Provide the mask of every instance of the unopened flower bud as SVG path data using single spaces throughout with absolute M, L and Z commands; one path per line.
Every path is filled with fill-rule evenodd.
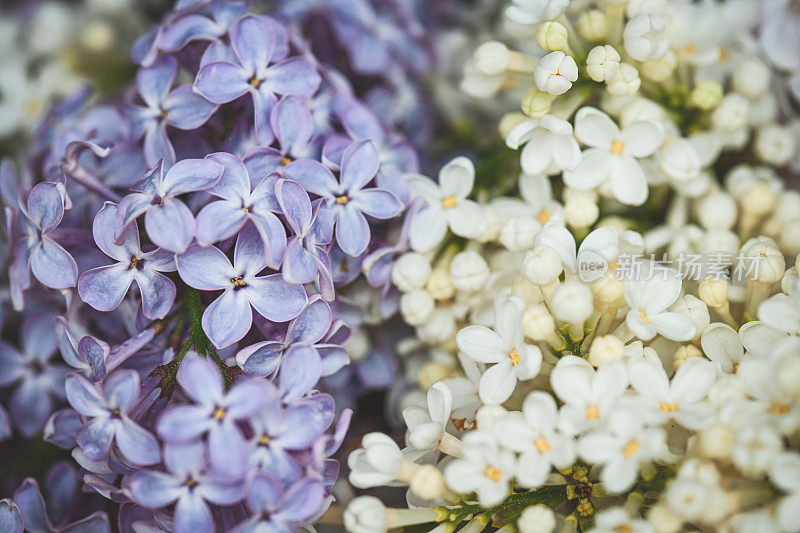
M 503 139 L 507 138 L 512 129 L 522 122 L 523 122 L 529 118 L 522 113 L 518 112 L 504 114 L 501 118 L 498 125 L 498 132 Z
M 532 305 L 525 309 L 522 315 L 522 329 L 526 336 L 535 341 L 548 341 L 553 340 L 556 336 L 556 326 L 552 316 L 547 307 L 543 304 Z
M 387 511 L 385 506 L 378 498 L 371 496 L 359 496 L 350 501 L 343 514 L 343 521 L 346 530 L 353 533 L 382 533 L 387 531 Z
M 433 312 L 425 323 L 417 327 L 417 335 L 420 340 L 433 344 L 438 344 L 452 341 L 455 328 L 455 320 L 452 313 L 444 310 L 439 310 Z
M 428 500 L 439 499 L 448 491 L 442 473 L 433 465 L 428 464 L 420 466 L 411 477 L 410 486 L 410 490 L 421 499 Z
M 615 360 L 621 359 L 624 355 L 625 347 L 623 342 L 616 335 L 606 335 L 595 338 L 591 345 L 588 360 L 593 366 L 598 367 Z
M 724 279 L 719 279 L 709 278 L 701 282 L 698 288 L 698 295 L 700 299 L 710 307 L 715 308 L 719 308 L 725 305 L 728 301 L 729 283 Z
M 739 65 L 734 71 L 732 77 L 733 87 L 735 91 L 751 99 L 755 99 L 767 92 L 770 82 L 770 70 L 764 63 L 756 59 L 750 59 Z
M 587 72 L 590 78 L 595 81 L 600 82 L 607 81 L 620 65 L 620 55 L 611 45 L 603 45 L 592 48 L 587 57 Z
M 429 389 L 432 385 L 443 379 L 451 376 L 453 369 L 448 365 L 441 362 L 429 362 L 422 366 L 417 373 L 417 382 L 422 389 L 425 390 Z
M 721 191 L 708 194 L 697 202 L 695 212 L 700 223 L 706 230 L 719 229 L 729 229 L 733 227 L 737 219 L 738 211 L 737 205 L 735 199 L 729 194 Z
M 449 269 L 446 265 L 440 265 L 432 271 L 431 275 L 425 288 L 428 293 L 436 300 L 446 300 L 452 297 L 455 293 L 455 289 L 451 281 Z
M 577 31 L 580 37 L 585 40 L 591 42 L 600 42 L 607 36 L 609 29 L 608 17 L 604 12 L 598 9 L 590 9 L 582 12 L 577 21 Z
M 760 129 L 756 135 L 754 147 L 757 156 L 763 161 L 771 165 L 777 166 L 781 166 L 785 165 L 791 161 L 796 149 L 793 133 L 789 128 L 783 127 L 776 124 L 770 124 Z
M 559 22 L 549 21 L 541 24 L 536 33 L 535 39 L 540 48 L 547 51 L 563 51 L 567 49 L 568 32 L 565 26 Z
M 651 508 L 647 516 L 649 524 L 653 527 L 654 533 L 677 533 L 681 528 L 683 524 L 683 519 L 670 509 L 669 505 L 665 503 L 658 503 Z
M 499 239 L 502 244 L 511 251 L 519 252 L 531 249 L 534 243 L 534 239 L 541 229 L 541 224 L 533 218 L 527 217 L 514 217 L 505 223 L 501 231 Z
M 710 317 L 707 305 L 702 301 L 689 293 L 678 298 L 675 303 L 671 306 L 671 310 L 688 316 L 694 322 L 697 332 L 694 338 L 699 338 L 702 332 L 710 322 Z
M 555 96 L 540 90 L 535 87 L 531 87 L 523 95 L 521 103 L 521 108 L 524 114 L 532 118 L 540 118 L 548 114 L 555 98 Z
M 719 105 L 712 113 L 712 123 L 715 129 L 730 132 L 734 132 L 743 128 L 747 125 L 749 107 L 749 103 L 745 97 L 735 93 L 731 93 L 723 97 Z
M 673 364 L 675 368 L 678 368 L 692 357 L 702 357 L 702 353 L 700 349 L 690 343 L 679 347 L 675 352 L 673 356 Z
M 435 302 L 431 295 L 426 290 L 418 289 L 402 294 L 399 305 L 402 316 L 407 323 L 412 326 L 419 326 L 425 323 L 431 316 L 435 307 Z
M 532 283 L 538 285 L 547 285 L 557 280 L 563 270 L 561 260 L 558 254 L 552 247 L 540 245 L 527 252 L 523 264 L 523 271 L 527 279 Z
M 365 359 L 369 353 L 370 347 L 370 342 L 366 334 L 360 329 L 360 328 L 355 330 L 354 330 L 345 342 L 343 347 L 346 348 L 349 359 L 354 362 L 360 361 Z
M 659 60 L 669 51 L 670 41 L 664 34 L 666 27 L 666 22 L 660 15 L 640 13 L 629 20 L 626 25 L 623 34 L 624 45 L 625 49 L 630 56 L 639 61 Z
M 708 458 L 725 459 L 729 458 L 730 450 L 736 439 L 735 431 L 727 425 L 719 424 L 715 424 L 699 433 L 699 447 L 703 455 Z
M 431 268 L 430 263 L 426 257 L 421 254 L 414 252 L 407 252 L 399 257 L 395 262 L 392 269 L 392 281 L 398 288 L 401 292 L 408 292 L 415 289 L 420 289 L 425 286 L 431 273 Z
M 572 333 L 577 335 L 582 334 L 583 324 L 592 314 L 594 309 L 592 292 L 586 284 L 572 280 L 567 280 L 556 288 L 551 301 L 551 309 L 555 318 L 562 321 L 566 322 L 574 328 L 580 328 L 580 331 L 573 331 Z
M 673 74 L 677 65 L 677 56 L 670 49 L 661 59 L 647 61 L 641 64 L 640 69 L 642 76 L 653 81 L 662 82 L 670 78 Z
M 577 81 L 578 75 L 578 71 L 577 66 L 573 58 L 560 51 L 554 51 L 542 57 L 540 63 L 534 70 L 534 80 L 538 89 L 553 95 L 559 95 L 568 91 L 571 87 L 573 82 Z
M 699 109 L 706 111 L 713 109 L 719 105 L 723 97 L 723 89 L 721 85 L 714 80 L 708 79 L 698 81 L 689 97 L 688 104 Z
M 667 140 L 660 149 L 658 157 L 659 167 L 666 176 L 678 182 L 686 182 L 695 178 L 700 174 L 701 168 L 701 161 L 698 153 L 693 143 L 688 139 L 679 137 L 675 137 Z
M 601 278 L 594 281 L 591 285 L 592 292 L 597 302 L 604 305 L 618 307 L 624 303 L 624 282 L 618 278 L 613 271 L 609 271 Z
M 768 242 L 758 241 L 745 248 L 740 258 L 741 263 L 740 267 L 748 279 L 758 281 L 762 283 L 771 284 L 776 282 L 782 278 L 785 270 L 785 259 L 782 253 L 775 245 Z
M 641 85 L 641 81 L 636 67 L 627 63 L 620 63 L 619 67 L 611 74 L 610 78 L 606 78 L 607 89 L 610 94 L 616 96 L 629 96 L 635 94 Z
M 579 198 L 566 203 L 564 207 L 564 215 L 566 223 L 571 226 L 577 228 L 585 228 L 590 226 L 599 218 L 599 208 L 596 202 L 586 198 Z
M 457 254 L 453 259 L 450 265 L 450 279 L 452 284 L 457 290 L 469 292 L 473 292 L 481 289 L 485 284 L 489 276 L 490 272 L 488 265 L 481 255 L 474 251 L 465 251 Z
M 749 188 L 744 196 L 740 199 L 742 211 L 749 216 L 754 217 L 760 217 L 765 215 L 772 210 L 776 202 L 776 195 L 772 188 L 767 184 L 762 182 L 757 182 Z
M 475 67 L 482 73 L 486 75 L 493 76 L 503 73 L 507 68 L 511 58 L 511 53 L 505 44 L 497 41 L 489 41 L 481 45 L 475 50 L 474 57 Z
M 548 507 L 542 504 L 538 504 L 527 507 L 521 514 L 517 522 L 518 529 L 520 533 L 552 533 L 556 527 L 556 518 L 554 512 Z

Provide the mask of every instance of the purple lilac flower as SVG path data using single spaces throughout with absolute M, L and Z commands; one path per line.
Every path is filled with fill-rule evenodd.
M 319 297 L 312 298 L 311 303 L 294 319 L 290 323 L 284 340 L 259 342 L 236 353 L 236 362 L 248 375 L 262 377 L 270 376 L 276 373 L 280 390 L 284 396 L 298 398 L 307 392 L 319 381 L 320 377 L 333 374 L 348 362 L 346 350 L 339 345 L 323 343 L 324 339 L 339 331 L 331 331 L 332 321 L 332 313 L 328 304 Z
M 77 431 L 76 441 L 88 458 L 98 462 L 106 457 L 113 441 L 125 459 L 136 465 L 150 465 L 158 462 L 160 457 L 158 442 L 150 433 L 131 420 L 130 413 L 136 404 L 140 394 L 140 382 L 138 374 L 131 370 L 119 370 L 105 380 L 102 392 L 93 384 L 78 374 L 71 374 L 67 377 L 65 387 L 69 402 L 88 422 Z
M 270 142 L 274 136 L 269 125 L 270 113 L 277 100 L 276 94 L 287 95 L 308 96 L 318 89 L 321 79 L 315 68 L 307 59 L 295 57 L 270 65 L 275 48 L 275 36 L 269 24 L 258 16 L 247 16 L 235 24 L 230 33 L 232 49 L 236 62 L 217 61 L 207 64 L 198 72 L 194 89 L 214 104 L 222 104 L 232 101 L 247 93 L 251 94 L 254 103 L 256 133 L 261 142 Z
M 177 269 L 184 282 L 194 288 L 206 291 L 225 290 L 222 294 L 207 307 L 202 318 L 203 329 L 215 346 L 221 348 L 231 345 L 244 337 L 252 325 L 251 305 L 262 317 L 275 322 L 285 322 L 295 317 L 302 311 L 308 300 L 304 286 L 286 283 L 280 274 L 257 276 L 266 266 L 263 242 L 256 229 L 251 223 L 242 229 L 236 242 L 233 265 L 221 250 L 212 246 L 204 247 L 196 244 L 189 247 L 186 252 L 176 257 Z
M 23 290 L 30 286 L 28 268 L 38 280 L 47 287 L 58 289 L 73 287 L 76 283 L 78 272 L 77 266 L 72 256 L 49 235 L 62 222 L 67 198 L 63 184 L 44 182 L 37 185 L 31 190 L 26 203 L 20 202 L 19 206 L 22 216 L 20 220 L 22 234 L 14 249 L 14 263 L 11 267 L 11 282 L 17 284 Z
M 235 533 L 255 533 L 263 531 L 268 531 L 278 533 L 291 533 L 296 531 L 295 524 L 307 522 L 315 516 L 323 502 L 325 495 L 322 485 L 318 481 L 310 480 L 304 480 L 285 490 L 281 483 L 267 476 L 259 475 L 251 483 L 247 498 L 247 505 L 252 514 L 251 518 L 234 529 Z
M 94 242 L 109 257 L 116 260 L 116 264 L 95 268 L 84 273 L 78 283 L 78 292 L 84 301 L 99 311 L 111 311 L 118 307 L 127 293 L 132 282 L 136 281 L 141 295 L 143 313 L 147 318 L 155 319 L 164 317 L 172 306 L 176 292 L 175 284 L 160 272 L 170 272 L 175 270 L 174 255 L 164 250 L 158 249 L 148 252 L 143 252 L 140 246 L 138 229 L 136 224 L 127 225 L 122 235 L 122 245 L 117 245 L 114 240 L 114 226 L 119 217 L 117 206 L 108 202 L 95 217 L 93 225 Z
M 167 168 L 163 160 L 159 163 L 131 188 L 135 192 L 126 196 L 119 204 L 114 233 L 118 243 L 123 242 L 125 229 L 131 225 L 135 219 L 144 214 L 145 228 L 150 239 L 158 246 L 174 252 L 182 252 L 188 246 L 195 234 L 195 218 L 187 206 L 175 197 L 189 192 L 206 190 L 218 182 L 223 172 L 222 166 L 210 159 L 184 159 Z
M 392 218 L 402 211 L 403 205 L 394 194 L 386 190 L 378 188 L 364 188 L 376 175 L 380 166 L 379 155 L 371 141 L 359 141 L 351 144 L 343 153 L 340 176 L 338 182 L 332 172 L 320 163 L 307 159 L 297 160 L 286 167 L 285 174 L 299 183 L 309 191 L 323 198 L 324 202 L 320 209 L 319 217 L 327 217 L 335 221 L 335 229 L 336 241 L 344 252 L 351 256 L 359 256 L 367 249 L 370 237 L 370 227 L 364 215 L 379 219 Z
M 318 219 L 319 210 L 324 200 L 317 200 L 312 204 L 306 190 L 296 182 L 280 178 L 275 185 L 275 193 L 282 212 L 294 234 L 288 241 L 282 271 L 284 279 L 290 283 L 309 283 L 319 275 L 319 283 L 321 294 L 326 301 L 335 299 L 330 259 L 326 250 L 332 234 L 331 219 Z
M 249 6 L 247 2 L 221 1 L 210 2 L 207 17 L 205 14 L 191 13 L 179 18 L 166 26 L 157 44 L 162 50 L 173 52 L 181 49 L 190 42 L 198 40 L 214 40 L 223 35 L 246 13 Z
M 9 408 L 12 419 L 19 430 L 25 437 L 31 437 L 41 431 L 54 406 L 54 400 L 64 398 L 64 383 L 65 367 L 50 361 L 58 348 L 53 325 L 54 315 L 46 312 L 29 314 L 23 321 L 20 331 L 21 351 L 0 340 L 0 387 L 6 387 L 18 383 L 9 400 Z
M 182 362 L 176 378 L 184 391 L 195 404 L 175 406 L 166 411 L 160 418 L 157 426 L 159 435 L 169 443 L 184 444 L 194 441 L 207 434 L 211 469 L 220 477 L 235 480 L 243 478 L 246 466 L 245 439 L 237 425 L 238 422 L 248 420 L 264 408 L 268 397 L 268 387 L 262 380 L 241 380 L 226 392 L 220 370 L 209 360 L 192 355 Z
M 19 508 L 13 500 L 6 498 L 1 500 L 0 501 L 0 530 L 10 533 L 23 533 L 24 527 L 22 517 Z
M 199 244 L 206 245 L 218 242 L 236 235 L 248 221 L 252 222 L 263 240 L 266 253 L 265 260 L 267 265 L 276 269 L 280 267 L 286 245 L 286 233 L 282 223 L 275 214 L 281 209 L 275 196 L 275 183 L 279 176 L 274 174 L 265 177 L 251 190 L 251 178 L 244 163 L 232 154 L 222 152 L 208 156 L 224 168 L 220 181 L 206 191 L 221 199 L 208 204 L 197 214 L 197 240 Z
M 177 60 L 169 56 L 162 56 L 148 67 L 139 70 L 136 79 L 136 86 L 145 106 L 133 105 L 123 106 L 122 111 L 131 123 L 135 140 L 144 135 L 143 151 L 147 164 L 152 167 L 162 158 L 167 167 L 171 167 L 176 161 L 175 150 L 167 134 L 167 125 L 182 130 L 193 130 L 203 125 L 218 107 L 193 92 L 190 84 L 180 86 L 170 91 L 178 70 Z
M 245 487 L 241 482 L 231 483 L 221 482 L 208 473 L 207 453 L 202 442 L 197 441 L 189 444 L 167 444 L 163 450 L 165 471 L 143 470 L 136 473 L 128 481 L 128 488 L 133 499 L 139 504 L 150 509 L 159 509 L 175 503 L 174 516 L 174 533 L 211 533 L 215 532 L 214 519 L 208 503 L 225 506 L 235 504 L 243 499 Z
M 110 345 L 94 337 L 87 335 L 78 340 L 67 319 L 61 316 L 56 318 L 55 328 L 58 341 L 59 351 L 67 364 L 80 371 L 92 381 L 100 381 L 106 376 L 106 360 L 110 352 Z

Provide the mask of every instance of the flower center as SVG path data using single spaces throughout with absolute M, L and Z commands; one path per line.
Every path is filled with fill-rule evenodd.
M 618 140 L 613 140 L 611 144 L 611 148 L 610 150 L 612 154 L 617 155 L 621 155 L 624 149 L 625 145 L 626 144 L 622 141 Z
M 509 354 L 513 367 L 514 366 L 518 365 L 521 361 L 517 348 L 513 348 Z
M 640 450 L 641 446 L 637 440 L 633 439 L 626 444 L 622 449 L 623 456 L 629 459 L 633 457 Z
M 135 257 L 132 257 L 129 264 L 128 268 L 130 269 L 134 269 L 138 267 L 139 260 Z
M 595 420 L 599 419 L 599 409 L 597 405 L 587 405 L 585 412 L 585 416 L 587 420 Z
M 270 436 L 266 434 L 263 434 L 259 440 L 259 445 L 264 446 L 268 446 L 271 441 L 272 440 Z
M 261 83 L 261 80 L 257 78 L 255 74 L 248 80 L 249 85 L 250 85 L 254 88 L 258 89 Z
M 773 402 L 769 409 L 770 413 L 778 415 L 786 415 L 790 413 L 791 409 L 791 404 L 784 402 Z
M 648 318 L 646 313 L 642 310 L 640 310 L 640 318 L 643 324 L 647 324 L 648 322 Z
M 630 525 L 626 524 L 618 524 L 612 529 L 616 533 L 632 533 L 633 531 Z
M 235 277 L 230 280 L 233 285 L 235 290 L 237 290 L 246 287 L 247 285 L 243 278 L 245 276 L 241 275 L 236 277 Z
M 457 204 L 457 198 L 453 195 L 449 195 L 441 200 L 442 207 L 445 209 L 449 209 L 455 207 Z
M 542 209 L 537 216 L 537 220 L 538 220 L 540 224 L 544 224 L 550 220 L 551 219 L 551 215 L 550 211 L 546 209 Z
M 678 405 L 674 403 L 664 403 L 663 401 L 660 405 L 660 409 L 662 412 L 669 413 L 677 412 L 679 409 Z
M 499 482 L 502 476 L 502 471 L 492 466 L 487 466 L 484 472 L 484 475 L 491 480 L 495 482 Z
M 213 412 L 211 417 L 218 421 L 221 421 L 224 417 L 226 413 L 226 412 L 225 408 L 221 407 L 216 407 Z
M 534 442 L 535 446 L 539 452 L 539 453 L 543 454 L 549 451 L 551 447 L 549 441 L 543 436 L 539 436 Z
M 197 481 L 192 477 L 190 476 L 186 479 L 185 484 L 186 486 L 191 489 L 197 485 Z
M 286 166 L 292 162 L 292 158 L 288 156 L 285 156 L 281 158 L 280 163 L 282 166 Z
M 335 199 L 335 203 L 338 204 L 343 205 L 348 203 L 350 199 L 349 198 L 346 194 L 342 194 L 344 195 L 337 196 Z

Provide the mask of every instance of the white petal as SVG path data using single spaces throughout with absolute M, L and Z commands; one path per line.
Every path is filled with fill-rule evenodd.
M 650 318 L 650 323 L 660 334 L 668 339 L 681 342 L 689 341 L 697 334 L 697 327 L 692 319 L 688 316 L 681 313 L 665 312 Z
M 507 400 L 513 392 L 517 382 L 517 378 L 513 371 L 510 361 L 504 361 L 494 365 L 486 370 L 480 381 L 479 390 L 480 399 L 486 404 L 500 404 Z
M 643 204 L 648 196 L 649 188 L 646 177 L 638 161 L 627 155 L 620 156 L 611 156 L 610 184 L 613 195 L 620 202 L 627 205 L 637 206 Z
M 606 150 L 602 148 L 590 148 L 583 151 L 580 164 L 572 170 L 565 170 L 563 177 L 564 183 L 569 187 L 584 190 L 592 189 L 598 186 L 608 178 L 612 168 L 612 155 Z
M 494 363 L 508 358 L 505 352 L 506 347 L 505 344 L 498 334 L 492 330 L 483 326 L 473 325 L 464 328 L 457 333 L 456 338 L 456 343 L 459 349 L 466 355 L 475 361 L 485 363 Z
M 537 375 L 541 369 L 542 355 L 540 348 L 536 346 L 527 345 L 523 345 L 519 348 L 520 362 L 515 368 L 517 378 L 521 380 L 527 380 L 531 379 Z
M 407 182 L 409 189 L 412 198 L 420 197 L 430 204 L 438 203 L 441 199 L 442 195 L 438 185 L 431 179 L 420 174 L 407 174 L 405 178 Z
M 453 195 L 460 199 L 469 195 L 473 188 L 475 170 L 471 161 L 465 157 L 461 156 L 455 158 L 446 164 L 439 172 L 439 182 L 443 196 Z
M 516 150 L 523 144 L 529 141 L 532 133 L 538 128 L 539 121 L 534 119 L 527 119 L 516 125 L 508 134 L 506 138 L 506 143 L 509 148 Z
M 582 108 L 576 113 L 575 124 L 575 136 L 582 143 L 588 146 L 595 147 L 610 148 L 612 141 L 620 137 L 620 133 L 619 129 L 612 119 L 605 113 L 596 108 L 587 106 Z
M 669 380 L 662 366 L 647 360 L 643 359 L 630 361 L 629 366 L 630 379 L 632 387 L 641 395 L 649 398 L 653 398 L 657 400 L 662 400 L 666 398 L 669 392 Z
M 445 425 L 450 416 L 452 408 L 452 395 L 449 388 L 441 382 L 437 382 L 428 390 L 427 397 L 427 401 L 431 419 L 436 422 Z
M 710 360 L 720 364 L 722 369 L 726 372 L 732 372 L 734 363 L 740 361 L 744 352 L 744 348 L 736 331 L 728 325 L 721 323 L 713 323 L 706 327 L 702 333 L 700 341 L 702 349 L 705 354 Z
M 425 252 L 433 249 L 441 243 L 445 236 L 447 231 L 447 219 L 441 208 L 437 206 L 428 206 L 421 209 L 413 218 L 410 226 L 409 233 L 410 244 L 413 249 L 418 252 Z
M 480 205 L 471 200 L 461 199 L 455 207 L 445 210 L 449 226 L 453 233 L 459 236 L 467 238 L 474 238 L 480 236 L 486 230 L 487 224 L 483 211 Z
M 639 158 L 649 156 L 656 152 L 663 142 L 665 137 L 665 132 L 662 125 L 653 121 L 644 120 L 634 122 L 626 127 L 621 133 L 620 139 L 624 143 L 624 154 Z

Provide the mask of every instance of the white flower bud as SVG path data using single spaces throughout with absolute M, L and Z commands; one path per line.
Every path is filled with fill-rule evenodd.
M 742 129 L 747 125 L 747 121 L 749 108 L 749 102 L 745 97 L 735 93 L 731 93 L 724 97 L 717 108 L 712 112 L 712 123 L 715 129 L 730 132 Z
M 707 305 L 702 301 L 689 293 L 678 298 L 675 303 L 671 306 L 671 310 L 689 316 L 695 324 L 697 333 L 695 338 L 699 338 L 702 332 L 710 322 L 710 318 Z
M 733 227 L 737 220 L 738 212 L 736 201 L 730 194 L 721 191 L 711 193 L 699 200 L 695 205 L 695 213 L 701 225 L 707 230 L 720 229 L 729 229 Z
M 761 126 L 777 120 L 779 111 L 777 98 L 770 92 L 763 95 L 754 100 L 750 100 L 748 119 L 748 124 L 755 127 Z
M 723 279 L 716 279 L 710 278 L 700 282 L 698 289 L 698 295 L 701 300 L 709 306 L 713 308 L 719 308 L 725 305 L 728 301 L 729 284 L 727 280 Z
M 441 498 L 448 490 L 445 483 L 443 474 L 433 465 L 427 464 L 419 467 L 411 477 L 410 486 L 410 490 L 420 498 L 426 500 L 432 500 Z
M 661 16 L 654 14 L 648 14 L 640 13 L 628 21 L 623 32 L 624 48 L 630 56 L 639 61 L 657 60 L 663 57 L 669 49 L 670 41 L 664 34 L 666 27 L 666 22 Z
M 598 9 L 590 9 L 582 12 L 577 21 L 577 31 L 580 37 L 589 42 L 600 42 L 608 35 L 609 27 L 608 18 L 604 12 Z
M 496 240 L 499 236 L 502 226 L 502 222 L 495 210 L 491 205 L 487 204 L 481 206 L 486 223 L 486 229 L 482 235 L 476 240 L 479 242 L 484 243 Z
M 606 335 L 595 338 L 592 343 L 590 348 L 588 360 L 593 366 L 598 367 L 613 361 L 620 359 L 624 356 L 625 348 L 624 344 L 616 335 Z
M 755 151 L 757 156 L 763 161 L 771 165 L 778 166 L 783 166 L 790 162 L 795 152 L 795 143 L 792 131 L 788 128 L 780 126 L 776 124 L 770 124 L 760 129 L 755 139 Z
M 774 212 L 774 216 L 785 225 L 796 220 L 800 211 L 800 192 L 791 190 L 787 190 L 782 192 L 778 198 Z
M 552 533 L 556 527 L 556 518 L 554 512 L 546 506 L 541 504 L 537 504 L 526 508 L 521 514 L 517 522 L 520 533 Z
M 353 533 L 382 533 L 387 531 L 387 511 L 385 506 L 378 498 L 371 496 L 360 496 L 353 499 L 348 505 L 343 514 L 343 521 L 346 530 Z
M 536 33 L 535 39 L 540 48 L 547 51 L 563 51 L 567 49 L 568 32 L 565 26 L 559 22 L 549 21 L 540 25 Z
M 729 459 L 731 449 L 736 440 L 735 430 L 726 425 L 720 424 L 716 424 L 702 431 L 699 435 L 699 445 L 701 452 L 706 458 Z
M 524 114 L 532 118 L 541 118 L 548 114 L 552 106 L 552 104 L 556 96 L 540 90 L 535 87 L 530 87 L 523 95 L 521 102 L 521 108 Z
M 551 309 L 554 317 L 558 320 L 564 321 L 574 327 L 582 327 L 585 321 L 590 317 L 594 310 L 593 299 L 592 292 L 586 284 L 572 280 L 567 280 L 556 288 L 551 301 Z M 582 333 L 582 328 L 581 331 L 573 331 L 572 333 L 577 335 Z
M 776 282 L 782 278 L 785 270 L 785 258 L 778 248 L 773 244 L 763 241 L 757 241 L 749 245 L 746 244 L 743 248 L 743 252 L 740 258 L 740 267 L 746 278 L 769 284 Z
M 599 208 L 596 202 L 586 198 L 580 198 L 572 201 L 568 201 L 564 207 L 564 215 L 566 223 L 571 226 L 577 228 L 586 228 L 592 225 L 599 217 Z
M 668 504 L 662 503 L 658 503 L 651 508 L 647 516 L 649 524 L 651 525 L 655 533 L 677 533 L 681 528 L 683 524 L 683 520 L 669 508 Z
M 410 292 L 405 293 L 401 296 L 399 305 L 402 316 L 407 323 L 412 326 L 419 326 L 425 323 L 431 316 L 435 307 L 435 302 L 431 295 L 425 290 L 418 289 Z
M 493 76 L 503 73 L 507 68 L 511 58 L 511 53 L 505 44 L 497 41 L 489 41 L 479 46 L 474 53 L 474 63 L 479 72 L 489 76 Z
M 384 434 L 375 432 L 365 435 L 362 440 L 362 447 L 350 453 L 348 457 L 348 465 L 350 469 L 349 480 L 356 488 L 368 488 L 386 485 L 406 473 L 407 465 L 414 466 L 403 455 L 399 447 L 391 438 Z
M 501 118 L 498 125 L 498 132 L 503 139 L 506 139 L 511 131 L 518 125 L 529 119 L 526 115 L 520 112 L 514 112 L 510 113 L 505 113 Z
M 554 339 L 556 335 L 556 326 L 552 316 L 547 307 L 543 304 L 532 305 L 525 309 L 522 315 L 522 329 L 526 336 L 535 341 L 548 341 Z
M 661 59 L 646 61 L 640 65 L 640 73 L 646 78 L 654 81 L 661 82 L 668 80 L 673 74 L 677 65 L 677 57 L 673 51 L 669 50 Z
M 659 167 L 666 176 L 678 182 L 685 182 L 694 179 L 700 174 L 701 168 L 701 163 L 700 158 L 694 145 L 689 139 L 677 137 L 673 137 L 668 139 L 660 148 L 658 154 Z
M 481 255 L 474 251 L 465 251 L 457 254 L 453 259 L 450 265 L 450 279 L 452 284 L 457 290 L 469 292 L 473 292 L 483 288 L 489 276 L 490 272 L 488 265 Z
M 541 224 L 533 218 L 527 217 L 514 217 L 505 223 L 501 231 L 499 240 L 501 244 L 512 251 L 518 252 L 528 250 L 532 248 L 534 243 L 534 239 L 541 229 Z
M 598 303 L 618 307 L 624 303 L 624 282 L 618 278 L 612 271 L 606 273 L 603 277 L 595 281 L 591 285 L 591 289 L 594 296 Z
M 547 285 L 557 280 L 563 270 L 561 260 L 558 254 L 552 247 L 540 245 L 527 252 L 523 264 L 523 272 L 527 279 L 532 283 L 538 285 Z
M 587 72 L 590 78 L 595 81 L 600 82 L 607 81 L 620 65 L 620 55 L 611 45 L 603 45 L 592 48 L 587 57 Z
M 779 240 L 782 249 L 791 255 L 800 252 L 800 219 L 798 219 L 786 226 L 781 232 Z
M 723 98 L 723 89 L 721 85 L 714 80 L 709 79 L 699 80 L 690 94 L 688 103 L 693 106 L 702 110 L 711 110 L 719 105 Z
M 767 92 L 770 82 L 770 70 L 764 63 L 756 59 L 751 59 L 741 64 L 734 70 L 732 78 L 734 90 L 739 93 L 751 99 L 755 99 Z
M 414 252 L 407 252 L 399 257 L 395 262 L 392 269 L 392 281 L 398 288 L 401 292 L 408 292 L 412 290 L 423 288 L 428 281 L 431 271 L 431 265 L 427 258 L 421 254 Z
M 454 295 L 455 289 L 451 281 L 449 270 L 444 264 L 434 269 L 431 274 L 425 289 L 435 300 L 448 300 Z
M 578 71 L 577 66 L 573 58 L 560 51 L 554 51 L 544 56 L 534 70 L 534 81 L 539 90 L 546 92 L 553 95 L 559 95 L 567 92 L 578 77 Z
M 641 81 L 636 67 L 627 63 L 620 63 L 618 68 L 614 70 L 610 77 L 606 79 L 607 89 L 609 93 L 615 96 L 629 96 L 635 94 L 641 85 Z
M 691 344 L 680 346 L 675 352 L 673 356 L 673 367 L 678 368 L 691 358 L 696 357 L 702 357 L 703 355 L 700 349 Z
M 417 327 L 417 335 L 420 340 L 433 344 L 443 343 L 452 339 L 455 329 L 455 319 L 452 313 L 447 310 L 435 310 L 425 323 Z
M 747 189 L 747 191 L 740 199 L 742 212 L 753 217 L 760 217 L 765 215 L 771 211 L 777 202 L 776 195 L 772 188 L 767 183 L 757 182 Z
M 485 404 L 476 413 L 475 417 L 476 425 L 482 429 L 480 430 L 491 432 L 491 428 L 494 422 L 500 418 L 505 416 L 509 413 L 505 408 L 497 404 Z

